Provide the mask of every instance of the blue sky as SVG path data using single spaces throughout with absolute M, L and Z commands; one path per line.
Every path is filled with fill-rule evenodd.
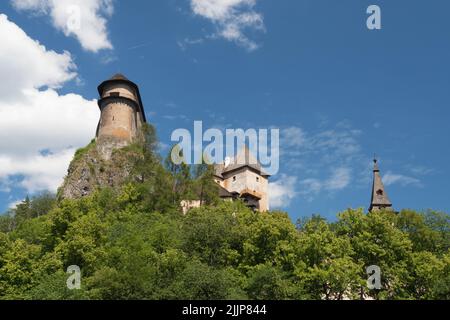
M 448 191 L 450 152 L 449 148 L 450 62 L 450 28 L 447 23 L 450 7 L 449 1 L 311 0 L 250 0 L 216 1 L 206 0 L 128 1 L 88 0 L 81 14 L 83 27 L 79 34 L 67 32 L 61 24 L 53 0 L 1 1 L 0 13 L 8 17 L 0 21 L 0 27 L 6 29 L 3 40 L 11 50 L 0 49 L 0 70 L 17 92 L 0 99 L 0 139 L 0 212 L 26 196 L 57 185 L 73 151 L 94 137 L 98 110 L 94 110 L 98 83 L 120 71 L 139 85 L 148 120 L 156 126 L 162 145 L 169 145 L 171 132 L 178 128 L 192 129 L 194 120 L 203 120 L 205 128 L 279 128 L 281 132 L 281 171 L 271 179 L 276 200 L 294 218 L 319 213 L 333 220 L 338 212 L 350 207 L 369 207 L 373 153 L 378 155 L 387 190 L 395 208 L 432 209 L 449 211 Z M 367 6 L 377 4 L 382 11 L 382 30 L 371 30 L 366 28 Z M 13 41 L 13 32 L 27 34 L 23 44 Z M 31 105 L 38 116 L 22 123 Z M 11 117 L 10 105 L 19 106 L 20 116 Z M 26 55 L 33 50 L 41 52 L 43 57 Z M 32 41 L 37 41 L 46 48 L 35 48 Z M 60 114 L 67 118 L 59 123 Z M 45 120 L 44 126 L 34 125 Z

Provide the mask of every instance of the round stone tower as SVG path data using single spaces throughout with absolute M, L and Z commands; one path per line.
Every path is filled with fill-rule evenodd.
M 98 89 L 100 96 L 98 103 L 101 113 L 96 135 L 98 143 L 106 142 L 109 144 L 113 144 L 117 147 L 123 147 L 133 142 L 139 136 L 141 126 L 146 122 L 145 114 L 138 86 L 121 74 L 117 74 L 111 78 L 101 83 Z

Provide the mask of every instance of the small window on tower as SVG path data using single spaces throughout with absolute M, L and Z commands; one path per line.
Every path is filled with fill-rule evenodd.
M 383 194 L 383 190 L 379 189 L 380 190 L 376 190 L 378 191 L 376 192 L 378 196 L 382 196 Z
M 256 177 L 256 181 L 259 182 L 259 177 Z
M 233 182 L 236 182 L 237 179 L 235 175 L 233 178 Z
M 118 92 L 112 92 L 111 91 L 110 96 L 115 97 L 116 97 L 120 96 L 120 93 Z

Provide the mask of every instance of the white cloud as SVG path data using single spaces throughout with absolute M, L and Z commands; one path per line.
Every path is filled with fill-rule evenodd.
M 302 128 L 293 126 L 281 130 L 280 145 L 282 154 L 290 159 L 295 159 L 296 165 L 300 161 L 311 161 L 313 165 L 317 166 L 346 164 L 350 163 L 361 156 L 361 147 L 358 139 L 361 134 L 360 130 L 357 130 L 337 124 L 334 128 L 320 131 L 316 133 L 305 132 Z
M 30 193 L 34 193 L 45 190 L 56 191 L 63 181 L 63 178 L 67 171 L 68 165 L 72 159 L 75 151 L 75 149 L 66 149 L 53 154 L 45 155 L 37 154 L 24 156 L 20 155 L 6 155 L 0 154 L 0 178 L 18 175 L 23 177 L 18 184 L 18 186 L 23 188 Z
M 365 166 L 366 163 L 359 140 L 362 132 L 353 128 L 348 122 L 344 121 L 336 124 L 332 127 L 322 127 L 318 132 L 310 131 L 306 131 L 302 128 L 294 126 L 283 128 L 280 133 L 280 152 L 281 156 L 280 161 L 283 165 L 289 171 L 291 175 L 296 174 L 300 175 L 304 177 L 299 183 L 299 195 L 304 196 L 308 201 L 312 201 L 316 197 L 322 193 L 336 192 L 344 189 L 351 184 L 363 183 L 358 179 L 353 181 L 355 171 L 369 174 L 371 172 Z
M 75 66 L 72 60 L 70 53 L 66 52 L 59 54 L 53 51 L 48 50 L 38 42 L 31 39 L 27 36 L 23 30 L 13 23 L 9 21 L 6 15 L 0 13 L 0 39 L 2 39 L 2 44 L 0 48 L 0 70 L 3 78 L 7 77 L 7 81 L 2 81 L 0 88 L 0 96 L 2 100 L 16 99 L 22 95 L 23 90 L 33 88 L 38 88 L 46 86 L 53 88 L 58 88 L 65 82 L 76 77 Z
M 50 51 L 28 36 L 4 15 L 0 15 L 0 34 L 2 41 L 0 48 L 0 74 L 8 75 L 8 81 L 2 82 L 0 101 L 0 184 L 6 190 L 17 184 L 31 193 L 46 190 L 55 191 L 64 176 L 75 149 L 88 143 L 95 133 L 95 129 L 98 119 L 99 111 L 95 100 L 89 101 L 76 94 L 59 95 L 53 88 L 60 87 L 67 81 L 76 78 L 75 65 L 69 53 L 58 53 Z
M 341 190 L 345 188 L 350 184 L 351 178 L 351 170 L 348 168 L 337 168 L 332 174 L 330 178 L 325 181 L 324 186 L 326 190 L 332 191 Z
M 180 41 L 177 41 L 177 44 L 182 51 L 185 51 L 187 48 L 189 46 L 201 44 L 205 41 L 204 40 L 203 38 L 194 39 L 186 38 Z
M 191 0 L 191 7 L 194 13 L 207 19 L 214 23 L 217 28 L 217 32 L 214 36 L 223 38 L 243 46 L 251 51 L 258 48 L 258 44 L 249 38 L 244 34 L 244 30 L 249 29 L 264 31 L 265 29 L 262 15 L 254 10 L 257 0 Z
M 296 197 L 297 193 L 296 188 L 297 190 L 297 178 L 293 176 L 288 176 L 283 174 L 278 181 L 272 182 L 269 185 L 269 204 L 271 208 L 281 208 L 288 207 L 293 199 Z
M 315 178 L 310 178 L 300 181 L 299 194 L 306 198 L 308 201 L 312 201 L 320 192 L 334 192 L 342 190 L 349 186 L 351 181 L 351 168 L 340 167 L 332 171 L 330 176 L 323 180 Z
M 108 37 L 107 24 L 107 18 L 111 17 L 114 11 L 113 0 L 11 0 L 12 4 L 17 10 L 24 11 L 30 11 L 37 14 L 44 14 L 50 16 L 54 27 L 62 32 L 67 36 L 72 36 L 76 37 L 84 49 L 89 51 L 96 52 L 103 49 L 113 49 L 112 45 Z
M 23 155 L 35 155 L 42 151 L 47 150 L 58 152 L 70 147 L 76 147 L 84 145 L 93 137 L 98 119 L 99 111 L 95 101 L 89 101 L 78 95 L 70 94 L 60 96 L 57 92 L 51 89 L 40 91 L 32 88 L 24 92 L 22 99 L 12 102 L 4 102 L 0 97 L 0 154 Z
M 290 127 L 283 129 L 281 133 L 283 138 L 284 148 L 300 148 L 306 146 L 307 141 L 306 136 L 306 134 L 303 129 L 293 126 L 294 127 Z
M 420 176 L 424 176 L 436 173 L 436 170 L 434 169 L 419 165 L 412 165 L 410 164 L 405 167 L 412 173 L 412 174 Z
M 421 181 L 419 179 L 399 174 L 395 174 L 389 171 L 384 175 L 383 179 L 384 185 L 389 186 L 395 184 L 399 184 L 402 186 L 409 186 L 409 185 L 418 187 L 422 187 L 423 185 Z
M 299 191 L 300 189 L 300 194 L 305 197 L 308 201 L 312 201 L 314 197 L 315 196 L 320 192 L 321 192 L 323 187 L 323 183 L 318 179 L 313 178 L 310 178 L 303 180 L 300 182 L 300 186 Z
M 9 209 L 16 209 L 17 206 L 23 202 L 23 200 L 19 200 L 11 202 L 8 206 Z

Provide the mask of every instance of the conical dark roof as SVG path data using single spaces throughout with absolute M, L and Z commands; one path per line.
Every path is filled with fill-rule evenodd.
M 369 211 L 373 211 L 373 209 L 392 208 L 392 203 L 389 198 L 387 194 L 381 177 L 380 172 L 378 165 L 378 161 L 374 158 L 373 180 L 373 184 L 371 202 L 370 206 Z
M 102 82 L 98 87 L 98 91 L 100 96 L 102 96 L 103 92 L 104 89 L 107 84 L 110 84 L 116 82 L 124 82 L 133 87 L 136 91 L 137 96 L 138 100 L 138 105 L 139 111 L 142 115 L 144 123 L 145 122 L 147 122 L 145 114 L 145 112 L 140 93 L 139 88 L 137 85 L 122 74 L 121 73 L 117 73 L 107 80 Z
M 120 73 L 115 74 L 113 77 L 112 76 L 110 80 L 122 80 L 129 81 L 129 79 L 122 74 Z

